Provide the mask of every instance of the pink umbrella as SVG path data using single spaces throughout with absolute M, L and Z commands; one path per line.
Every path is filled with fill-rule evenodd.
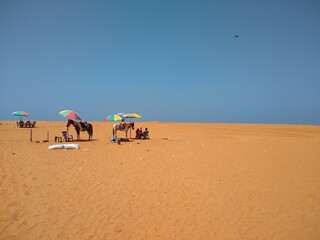
M 60 115 L 69 119 L 76 121 L 82 121 L 82 119 L 79 114 L 73 111 L 69 110 L 63 110 L 59 112 Z

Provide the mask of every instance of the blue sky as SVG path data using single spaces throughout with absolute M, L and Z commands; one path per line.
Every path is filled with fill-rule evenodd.
M 212 122 L 320 124 L 320 2 L 314 0 L 246 1 L 163 0 L 159 1 L 141 0 L 86 1 L 78 0 L 61 1 L 33 0 L 26 1 L 4 0 L 0 2 L 0 120 L 18 119 L 10 113 L 19 110 L 30 112 L 32 120 L 64 120 L 57 112 L 66 109 L 76 110 L 86 121 L 103 121 L 107 115 L 119 112 L 139 112 L 145 121 Z

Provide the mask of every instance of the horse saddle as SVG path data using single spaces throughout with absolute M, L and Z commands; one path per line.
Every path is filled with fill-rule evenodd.
M 81 126 L 82 130 L 81 128 L 82 131 L 86 131 L 89 126 L 87 122 L 81 122 Z

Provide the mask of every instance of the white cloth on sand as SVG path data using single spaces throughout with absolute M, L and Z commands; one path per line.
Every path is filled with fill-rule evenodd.
M 64 149 L 80 149 L 79 144 L 59 144 L 57 145 L 52 145 L 48 147 L 49 150 Z

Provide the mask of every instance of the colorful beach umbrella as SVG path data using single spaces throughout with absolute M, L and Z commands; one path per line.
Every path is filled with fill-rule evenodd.
M 107 116 L 104 121 L 107 122 L 111 122 L 120 121 L 124 119 L 121 115 L 116 114 L 112 114 L 112 115 Z
M 12 113 L 12 114 L 16 116 L 20 116 L 20 121 L 22 116 L 23 118 L 23 116 L 26 117 L 30 116 L 27 112 L 23 111 L 16 111 Z
M 17 112 L 13 112 L 12 114 L 18 116 L 30 116 L 27 112 L 21 111 L 15 111 Z
M 59 112 L 60 115 L 69 119 L 76 121 L 81 121 L 82 119 L 79 114 L 74 111 L 70 110 L 63 110 Z
M 125 118 L 141 118 L 142 116 L 136 113 L 125 113 L 121 115 Z

